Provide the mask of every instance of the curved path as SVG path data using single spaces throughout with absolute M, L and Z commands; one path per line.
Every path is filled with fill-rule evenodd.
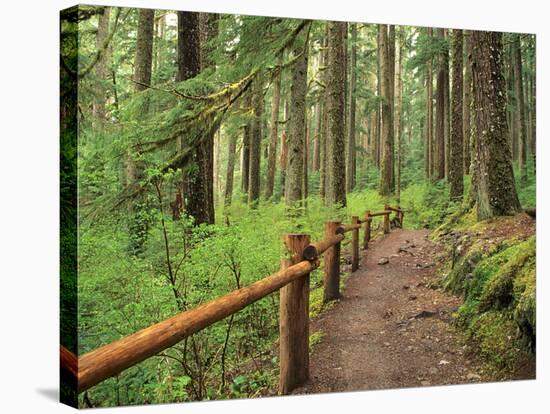
M 322 331 L 322 341 L 315 346 L 310 357 L 310 380 L 303 386 L 295 390 L 294 394 L 333 392 L 479 382 L 483 380 L 480 361 L 463 345 L 461 335 L 450 323 L 452 313 L 460 306 L 461 300 L 446 293 L 429 287 L 431 281 L 435 279 L 433 258 L 438 254 L 437 247 L 428 240 L 429 231 L 394 229 L 391 233 L 371 242 L 368 250 L 362 252 L 361 267 L 348 278 L 341 299 L 333 308 L 322 313 L 311 325 L 310 332 Z

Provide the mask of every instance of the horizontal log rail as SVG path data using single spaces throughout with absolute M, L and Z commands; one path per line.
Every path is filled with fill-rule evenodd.
M 60 362 L 62 370 L 78 381 L 78 392 L 82 392 L 132 366 L 176 344 L 185 338 L 235 313 L 280 289 L 280 379 L 279 392 L 286 395 L 309 377 L 309 356 L 308 352 L 309 330 L 309 274 L 320 266 L 319 258 L 324 254 L 324 302 L 339 298 L 341 244 L 347 232 L 352 232 L 352 272 L 359 268 L 359 231 L 364 224 L 365 230 L 363 248 L 367 250 L 371 235 L 371 224 L 373 217 L 384 216 L 384 233 L 388 233 L 390 228 L 389 214 L 395 211 L 399 224 L 403 226 L 403 210 L 385 205 L 384 211 L 371 213 L 367 210 L 364 221 L 353 215 L 351 224 L 341 224 L 338 220 L 325 223 L 325 237 L 320 241 L 310 244 L 308 235 L 285 235 L 283 239 L 290 258 L 284 261 L 281 270 L 258 281 L 143 329 L 78 357 L 61 345 Z
M 394 211 L 390 210 L 384 210 L 384 211 L 373 213 L 370 214 L 370 217 L 374 217 L 388 215 L 392 213 Z

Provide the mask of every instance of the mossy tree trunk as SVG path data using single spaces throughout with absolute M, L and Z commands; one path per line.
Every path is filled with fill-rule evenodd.
M 463 140 L 464 174 L 468 175 L 470 172 L 470 166 L 471 160 L 470 156 L 471 150 L 470 145 L 471 123 L 471 84 L 472 80 L 471 67 L 469 63 L 469 56 L 471 52 L 470 47 L 470 31 L 463 31 L 463 48 L 465 53 L 463 59 L 464 59 L 463 96 Z
M 99 82 L 95 85 L 94 92 L 94 98 L 92 110 L 94 118 L 94 126 L 97 126 L 101 128 L 106 119 L 105 105 L 107 89 L 103 82 Z M 99 15 L 98 26 L 96 37 L 96 47 L 98 51 L 101 48 L 109 34 L 110 7 L 105 7 L 103 13 Z M 95 66 L 95 73 L 97 78 L 101 81 L 105 81 L 107 78 L 109 58 L 108 48 L 103 55 L 102 53 Z
M 514 84 L 515 100 L 517 105 L 516 110 L 516 128 L 518 128 L 518 153 L 521 182 L 525 183 L 527 176 L 527 167 L 526 163 L 527 159 L 527 139 L 526 116 L 523 81 L 523 71 L 520 35 L 518 34 L 514 34 L 512 44 L 513 58 Z
M 348 135 L 346 159 L 346 188 L 348 192 L 352 191 L 355 185 L 356 167 L 356 152 L 355 148 L 356 144 L 356 130 L 355 126 L 356 118 L 356 96 L 357 46 L 357 24 L 351 24 L 351 42 L 350 65 L 349 98 L 349 116 Z
M 215 70 L 215 63 L 212 56 L 214 52 L 212 44 L 218 33 L 218 14 L 212 13 L 199 13 L 199 20 L 200 56 L 200 68 L 201 72 L 207 70 Z M 203 147 L 202 152 L 204 155 L 205 165 L 203 170 L 206 192 L 206 202 L 205 209 L 207 209 L 207 222 L 212 225 L 215 221 L 214 184 L 214 136 L 218 130 L 212 129 L 209 134 L 200 145 Z
M 257 208 L 257 204 L 260 196 L 260 174 L 261 152 L 262 128 L 262 117 L 264 104 L 263 93 L 263 85 L 261 79 L 259 78 L 254 81 L 253 90 L 252 103 L 253 117 L 250 128 L 250 149 L 249 174 L 248 197 L 248 205 L 252 208 Z
M 271 119 L 269 141 L 269 147 L 265 198 L 270 199 L 273 195 L 274 184 L 276 168 L 277 144 L 278 138 L 279 111 L 280 103 L 281 81 L 281 73 L 279 71 L 273 80 L 272 98 L 271 107 Z M 279 65 L 281 62 L 279 59 Z
M 451 126 L 450 149 L 449 175 L 450 191 L 450 199 L 462 199 L 464 188 L 464 182 L 463 177 L 464 173 L 463 156 L 463 109 L 462 105 L 463 101 L 463 46 L 462 31 L 454 29 L 453 34 L 452 57 L 452 74 L 453 78 L 452 85 L 452 109 Z
M 181 150 L 189 145 L 194 145 L 189 163 L 185 168 L 184 188 L 185 206 L 187 214 L 194 218 L 194 224 L 199 225 L 203 223 L 213 224 L 214 218 L 211 214 L 208 179 L 209 175 L 209 160 L 210 154 L 206 142 L 195 145 L 186 141 L 185 137 L 181 137 L 180 142 Z M 201 70 L 200 47 L 200 28 L 199 13 L 193 12 L 178 12 L 178 66 L 177 81 L 184 81 L 197 76 Z
M 472 50 L 472 68 L 477 144 L 477 194 L 476 199 L 477 215 L 480 220 L 495 216 L 515 214 L 521 209 L 514 182 L 510 152 L 508 148 L 507 135 L 505 82 L 503 74 L 503 60 L 502 33 L 475 31 L 471 34 Z
M 436 89 L 436 102 L 435 125 L 435 142 L 434 148 L 435 152 L 434 157 L 434 173 L 432 176 L 435 180 L 439 180 L 445 178 L 445 62 L 446 64 L 445 54 L 441 52 L 438 58 L 438 67 Z M 443 29 L 437 29 L 437 37 L 441 40 L 444 38 Z
M 394 63 L 390 58 L 390 49 L 388 45 L 388 32 L 387 25 L 378 25 L 380 45 L 379 43 L 381 64 L 380 73 L 380 83 L 382 103 L 381 106 L 381 143 L 383 147 L 380 172 L 379 193 L 384 196 L 389 196 L 392 192 L 392 187 L 393 151 L 394 147 L 391 105 L 393 101 L 392 96 L 392 83 L 390 77 L 392 72 L 390 68 Z
M 443 54 L 444 60 L 443 64 L 444 74 L 444 81 L 443 85 L 444 91 L 444 103 L 445 107 L 444 112 L 444 150 L 445 178 L 449 180 L 450 160 L 450 142 L 451 120 L 450 90 L 449 54 L 449 50 L 445 47 Z M 444 29 L 444 38 L 446 41 L 449 37 L 448 30 Z
M 340 22 L 328 22 L 328 49 L 327 74 L 327 146 L 326 151 L 329 181 L 326 194 L 329 205 L 336 205 L 342 207 L 346 206 L 345 153 L 345 91 L 344 86 L 345 68 L 344 51 L 345 47 L 344 38 L 347 24 Z
M 291 207 L 297 207 L 303 199 L 303 187 L 305 136 L 306 130 L 306 104 L 307 82 L 308 49 L 304 32 L 297 37 L 292 54 L 298 58 L 292 66 L 291 73 L 290 108 L 287 143 L 288 149 L 288 155 L 286 168 L 285 199 L 287 206 Z
M 426 74 L 426 114 L 425 131 L 426 135 L 425 162 L 425 172 L 426 178 L 431 178 L 434 173 L 434 154 L 433 119 L 433 58 L 430 56 L 427 63 Z M 427 32 L 430 42 L 433 36 L 433 29 L 428 27 Z
M 135 91 L 139 93 L 146 90 L 151 83 L 152 69 L 153 36 L 154 20 L 154 15 L 155 11 L 151 9 L 140 9 L 138 17 L 138 26 L 134 66 Z M 148 230 L 148 221 L 146 217 L 145 204 L 143 198 L 138 198 L 129 205 L 129 252 L 134 255 L 142 253 L 147 236 Z M 126 171 L 127 183 L 130 184 L 142 181 L 144 177 L 144 164 L 139 158 L 139 154 L 129 154 L 127 162 Z M 140 109 L 143 115 L 147 113 L 149 109 L 148 101 L 145 99 Z

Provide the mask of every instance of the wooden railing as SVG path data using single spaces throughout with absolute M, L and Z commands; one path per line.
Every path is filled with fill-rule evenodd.
M 395 212 L 399 227 L 403 226 L 404 211 L 398 206 L 394 208 L 386 204 L 383 211 L 373 213 L 367 211 L 363 220 L 354 215 L 350 224 L 342 224 L 336 220 L 325 223 L 325 238 L 317 243 L 310 243 L 310 236 L 306 234 L 287 234 L 282 238 L 290 257 L 282 262 L 281 270 L 250 285 L 234 291 L 190 310 L 183 312 L 128 336 L 89 352 L 78 358 L 65 348 L 61 347 L 61 368 L 77 380 L 78 392 L 84 391 L 104 380 L 176 344 L 185 338 L 231 315 L 274 292 L 280 289 L 280 344 L 280 367 L 279 394 L 287 394 L 308 379 L 309 373 L 309 274 L 320 266 L 320 258 L 324 253 L 324 302 L 339 299 L 341 242 L 345 239 L 345 233 L 352 232 L 352 272 L 359 268 L 359 229 L 364 226 L 363 248 L 367 250 L 371 235 L 372 220 L 376 217 L 383 217 L 383 233 L 390 233 L 390 214 Z

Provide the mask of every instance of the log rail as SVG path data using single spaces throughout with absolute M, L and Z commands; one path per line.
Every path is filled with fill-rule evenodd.
M 359 230 L 364 227 L 363 249 L 368 249 L 373 217 L 383 217 L 383 229 L 385 234 L 390 232 L 390 213 L 395 213 L 400 226 L 403 226 L 404 212 L 400 206 L 392 207 L 386 204 L 383 211 L 371 213 L 367 211 L 363 220 L 353 215 L 351 224 L 342 224 L 336 220 L 325 223 L 325 239 L 311 244 L 308 234 L 287 234 L 282 238 L 290 257 L 282 261 L 281 270 L 258 281 L 136 332 L 130 335 L 91 351 L 79 357 L 62 346 L 60 350 L 60 368 L 77 381 L 79 393 L 176 344 L 185 338 L 231 315 L 274 292 L 280 289 L 280 313 L 279 317 L 280 335 L 280 367 L 279 394 L 287 394 L 307 380 L 309 375 L 309 274 L 320 266 L 320 257 L 324 254 L 324 302 L 339 299 L 341 241 L 345 240 L 345 233 L 352 232 L 352 272 L 359 268 Z

